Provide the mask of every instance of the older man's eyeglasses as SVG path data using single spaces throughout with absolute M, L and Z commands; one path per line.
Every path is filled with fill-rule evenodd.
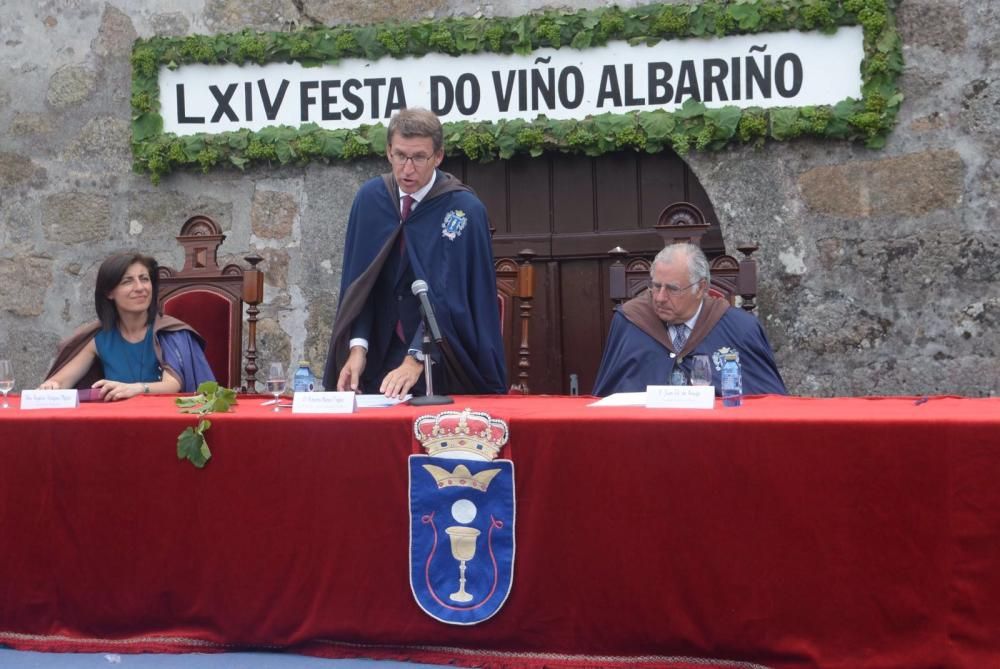
M 408 161 L 412 163 L 415 168 L 420 168 L 426 166 L 433 156 L 429 156 L 424 154 L 418 154 L 411 156 L 398 152 L 394 151 L 390 153 L 390 158 L 393 163 L 398 166 L 403 167 Z
M 670 297 L 674 297 L 702 282 L 699 280 L 691 283 L 685 286 L 678 286 L 667 284 L 663 284 L 655 282 L 650 282 L 650 288 L 653 295 L 659 294 L 661 291 L 665 291 Z

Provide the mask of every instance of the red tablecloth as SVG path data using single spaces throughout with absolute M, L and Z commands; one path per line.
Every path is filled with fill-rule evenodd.
M 842 399 L 750 398 L 739 408 L 696 411 L 588 407 L 589 398 L 523 397 L 460 397 L 455 407 L 483 410 L 510 422 L 510 444 L 503 454 L 515 462 L 517 506 L 515 577 L 509 601 L 494 618 L 472 628 L 439 624 L 416 607 L 408 582 L 407 456 L 417 448 L 411 432 L 414 417 L 439 410 L 402 406 L 342 416 L 275 415 L 256 398 L 242 400 L 234 414 L 212 416 L 208 439 L 214 456 L 203 471 L 176 459 L 176 437 L 194 418 L 178 414 L 169 397 L 140 397 L 117 404 L 86 404 L 75 410 L 0 411 L 0 643 L 30 649 L 135 651 L 278 647 L 333 655 L 358 653 L 497 664 L 668 664 L 703 658 L 777 666 L 980 667 L 1000 662 L 1000 399 Z

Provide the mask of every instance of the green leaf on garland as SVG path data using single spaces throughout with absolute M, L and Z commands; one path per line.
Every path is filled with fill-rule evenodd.
M 761 19 L 759 11 L 756 4 L 741 3 L 741 4 L 730 5 L 727 10 L 730 15 L 735 19 L 742 30 L 753 31 L 757 29 L 760 24 Z
M 798 129 L 799 114 L 799 110 L 795 108 L 778 108 L 770 110 L 771 126 L 771 133 L 772 137 L 779 140 L 792 138 L 801 134 Z
M 516 152 L 518 147 L 516 137 L 516 132 L 510 131 L 508 124 L 503 124 L 496 139 L 499 152 L 500 159 L 510 159 Z
M 716 129 L 714 137 L 716 140 L 721 139 L 729 139 L 735 134 L 737 127 L 742 116 L 742 110 L 734 106 L 728 106 L 726 107 L 709 109 L 705 113 L 705 117 L 713 122 Z
M 367 136 L 373 152 L 378 155 L 385 155 L 388 147 L 387 128 L 381 124 L 370 127 Z
M 628 115 L 621 115 L 609 113 L 605 113 L 594 117 L 593 121 L 603 136 L 610 137 L 621 131 L 634 125 L 635 122 L 633 117 Z
M 376 28 L 372 26 L 368 26 L 354 30 L 355 39 L 369 60 L 376 60 L 387 53 L 385 47 L 378 41 Z
M 288 164 L 295 157 L 289 142 L 285 140 L 280 140 L 275 143 L 275 149 L 277 158 L 281 164 Z
M 707 108 L 703 103 L 692 98 L 687 98 L 684 102 L 679 110 L 675 112 L 678 118 L 685 119 L 691 119 L 702 115 L 706 112 Z
M 570 47 L 579 50 L 590 48 L 593 42 L 593 32 L 589 30 L 581 30 L 575 34 L 570 44 Z
M 326 132 L 322 140 L 321 154 L 329 158 L 342 158 L 345 141 L 344 135 L 331 132 Z
M 638 116 L 640 125 L 644 130 L 648 138 L 660 142 L 665 142 L 674 131 L 676 124 L 674 116 L 662 110 L 648 112 L 640 112 Z
M 240 150 L 244 150 L 248 148 L 250 139 L 249 135 L 249 131 L 238 131 L 229 134 L 228 146 L 233 149 Z
M 160 134 L 163 128 L 163 119 L 159 114 L 152 112 L 146 112 L 138 116 L 132 123 L 133 133 L 133 140 L 138 141 L 145 140 Z

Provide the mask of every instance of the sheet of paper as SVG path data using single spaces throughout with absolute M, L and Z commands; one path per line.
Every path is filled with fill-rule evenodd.
M 391 407 L 409 400 L 413 395 L 407 394 L 403 399 L 389 398 L 381 394 L 362 394 L 357 396 L 356 400 L 358 408 L 372 408 Z
M 590 404 L 587 406 L 609 406 L 613 407 L 620 406 L 646 406 L 647 400 L 646 391 L 639 392 L 615 393 Z

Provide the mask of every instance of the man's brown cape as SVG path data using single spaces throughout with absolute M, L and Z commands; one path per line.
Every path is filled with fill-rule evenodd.
M 60 343 L 56 358 L 45 377 L 48 380 L 74 358 L 101 329 L 101 323 L 95 320 L 80 327 L 71 335 Z M 181 374 L 165 365 L 163 355 L 157 335 L 162 331 L 168 331 L 187 330 L 200 339 L 200 335 L 192 328 L 182 321 L 171 316 L 159 315 L 154 322 L 153 342 L 156 358 L 161 368 L 170 371 L 175 378 L 181 380 Z M 104 372 L 103 365 L 99 358 L 95 358 L 92 365 L 74 387 L 78 389 L 90 388 L 95 382 L 104 378 Z
M 665 348 L 681 358 L 693 351 L 697 346 L 711 331 L 731 306 L 726 300 L 710 296 L 705 297 L 700 314 L 694 328 L 680 351 L 675 350 L 666 325 L 655 313 L 650 292 L 647 289 L 621 306 L 620 311 L 629 321 L 658 342 Z

